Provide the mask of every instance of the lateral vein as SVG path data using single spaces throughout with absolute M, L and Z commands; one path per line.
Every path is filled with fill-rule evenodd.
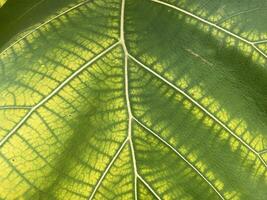
M 68 83 L 86 68 L 92 64 L 94 62 L 103 56 L 114 48 L 120 43 L 118 42 L 109 47 L 99 54 L 85 64 L 76 71 L 63 82 L 57 87 L 47 96 L 43 99 L 37 104 L 30 109 L 30 110 L 14 128 L 0 141 L 0 147 L 15 133 L 32 114 L 32 113 L 46 102 L 51 98 L 58 92 Z
M 161 200 L 161 199 L 157 194 L 150 186 L 141 176 L 142 175 L 137 174 L 137 176 L 142 183 L 143 181 L 143 183 L 155 197 L 159 200 Z
M 12 105 L 9 105 L 5 106 L 0 106 L 0 110 L 8 110 L 17 109 L 15 110 L 20 109 L 30 109 L 33 107 L 31 106 L 20 106 Z
M 217 189 L 203 174 L 192 164 L 179 152 L 171 145 L 157 134 L 137 119 L 138 118 L 133 117 L 134 120 L 141 126 L 146 130 L 153 135 L 163 143 L 167 146 L 177 155 L 181 158 L 200 176 L 204 179 L 217 194 L 220 198 L 224 200 L 224 198 Z
M 201 105 L 189 95 L 186 92 L 179 88 L 175 85 L 167 80 L 163 77 L 148 67 L 136 59 L 136 58 L 129 54 L 129 57 L 135 62 L 149 72 L 164 82 L 177 91 L 183 95 L 199 108 L 215 121 L 221 126 L 235 138 L 239 141 L 245 146 L 252 152 L 261 160 L 265 167 L 267 167 L 267 166 L 266 162 L 263 162 L 263 160 L 257 151 L 250 146 L 241 138 L 237 135 L 226 125 L 211 113 L 205 108 Z
M 173 5 L 159 0 L 151 0 L 151 1 L 168 7 L 176 10 L 198 20 L 215 28 L 226 33 L 226 34 L 231 35 L 231 36 L 236 38 L 250 45 L 263 56 L 266 58 L 267 58 L 267 55 L 262 51 L 255 45 L 257 43 L 248 40 L 232 32 L 225 29 L 218 25 L 200 17 L 188 11 Z
M 0 55 L 4 54 L 7 50 L 13 47 L 13 46 L 21 41 L 45 25 L 49 24 L 52 21 L 75 9 L 89 2 L 91 0 L 87 0 L 82 2 L 81 2 L 78 4 L 70 8 L 55 16 L 41 24 L 23 36 L 17 40 L 10 44 L 10 45 L 0 52 Z
M 103 181 L 106 175 L 109 171 L 113 164 L 120 154 L 124 147 L 128 141 L 128 138 L 126 138 L 123 143 L 118 150 L 110 162 L 102 175 L 98 181 L 96 185 L 96 186 L 88 199 L 88 200 L 92 200 L 99 187 Z

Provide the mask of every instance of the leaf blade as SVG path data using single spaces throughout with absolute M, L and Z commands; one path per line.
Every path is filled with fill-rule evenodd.
M 25 199 L 144 199 L 266 199 L 266 161 L 265 157 L 266 143 L 266 92 L 262 90 L 267 85 L 266 60 L 264 38 L 260 36 L 261 32 L 252 32 L 253 37 L 246 35 L 246 31 L 252 27 L 251 22 L 242 31 L 237 22 L 244 24 L 244 14 L 256 15 L 258 9 L 249 7 L 247 11 L 237 11 L 234 2 L 231 9 L 228 3 L 223 4 L 218 1 L 201 5 L 196 1 L 157 1 L 110 0 L 106 2 L 96 1 L 74 1 L 62 9 L 62 13 L 56 13 L 38 26 L 33 26 L 28 33 L 15 36 L 10 46 L 1 54 L 0 73 L 0 93 L 3 97 L 0 102 L 0 118 L 4 123 L 0 127 L 4 136 L 0 144 L 0 187 L 0 197 L 6 199 L 20 198 Z M 229 18 L 223 9 L 224 5 L 230 11 Z M 7 116 L 14 112 L 14 117 Z M 212 6 L 216 7 L 215 11 L 211 10 Z

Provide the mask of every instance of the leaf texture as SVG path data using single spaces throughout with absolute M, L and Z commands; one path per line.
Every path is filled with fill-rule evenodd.
M 0 0 L 0 7 L 1 7 L 5 4 L 7 0 Z
M 217 199 L 232 200 L 263 200 L 267 199 L 267 54 L 267 28 L 265 24 L 267 3 L 263 0 L 244 1 L 174 0 L 86 0 L 69 0 L 56 3 L 52 1 L 39 2 L 39 6 L 29 10 L 20 20 L 23 25 L 18 29 L 9 30 L 9 23 L 3 26 L 6 32 L 13 36 L 10 40 L 1 36 L 5 43 L 0 54 L 0 199 L 88 199 L 128 199 L 141 200 L 154 199 L 213 200 Z M 49 8 L 46 13 L 29 21 L 29 16 L 35 16 L 38 10 L 45 7 Z

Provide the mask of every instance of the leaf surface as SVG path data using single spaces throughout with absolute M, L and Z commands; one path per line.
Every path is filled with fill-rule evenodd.
M 143 199 L 200 199 L 265 200 L 267 196 L 267 57 L 266 11 L 267 3 L 262 0 L 247 1 L 145 0 L 125 0 L 91 1 L 69 0 L 67 1 L 43 1 L 38 7 L 28 11 L 21 19 L 22 27 L 10 30 L 6 24 L 6 32 L 13 36 L 10 40 L 1 36 L 4 43 L 0 56 L 0 199 Z M 50 8 L 40 18 L 36 14 L 37 10 L 45 7 Z M 36 16 L 32 21 L 28 16 Z
M 5 4 L 7 0 L 0 0 L 0 7 L 1 7 Z

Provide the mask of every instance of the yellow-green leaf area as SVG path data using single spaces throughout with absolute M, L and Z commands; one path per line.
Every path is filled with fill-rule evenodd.
M 0 0 L 0 8 L 5 4 L 7 0 Z

